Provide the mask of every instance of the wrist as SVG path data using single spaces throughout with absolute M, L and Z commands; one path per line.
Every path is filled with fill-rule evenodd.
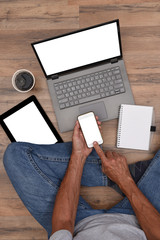
M 79 165 L 84 165 L 87 157 L 83 154 L 82 153 L 72 152 L 71 156 L 70 161 L 71 162 L 75 163 Z
M 136 184 L 135 183 L 132 177 L 130 176 L 129 176 L 125 178 L 121 184 L 119 184 L 119 186 L 123 193 L 128 197 L 131 195 L 133 187 L 135 187 Z

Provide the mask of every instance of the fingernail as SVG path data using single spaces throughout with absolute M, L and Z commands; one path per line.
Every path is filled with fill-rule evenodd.
M 98 142 L 94 141 L 93 144 L 96 145 L 97 143 Z

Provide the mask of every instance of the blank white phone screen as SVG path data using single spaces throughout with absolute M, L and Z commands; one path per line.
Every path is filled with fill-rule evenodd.
M 80 125 L 86 141 L 87 143 L 87 145 L 93 146 L 93 142 L 96 141 L 99 143 L 100 141 L 102 144 L 102 138 L 97 124 L 96 120 L 94 116 L 94 114 L 90 113 L 84 116 L 80 116 L 79 119 Z
M 53 144 L 57 142 L 57 140 L 53 133 L 38 109 L 34 102 L 32 102 L 27 105 L 21 109 L 4 119 L 4 121 L 8 128 L 12 134 L 16 141 L 28 142 L 36 144 Z
M 116 57 L 120 56 L 120 47 L 118 33 L 117 22 L 112 23 L 100 26 L 65 36 L 45 41 L 40 43 L 34 44 L 34 48 L 40 60 L 47 75 L 58 73 L 63 71 L 68 70 L 90 64 Z

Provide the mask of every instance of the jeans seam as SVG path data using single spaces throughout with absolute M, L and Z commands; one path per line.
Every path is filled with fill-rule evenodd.
M 69 162 L 70 158 L 71 157 L 64 158 L 66 157 L 62 158 L 58 158 L 54 157 L 55 158 L 51 157 L 43 156 L 39 154 L 36 153 L 37 157 L 39 157 L 42 161 L 49 160 L 47 161 L 60 162 Z M 96 164 L 100 162 L 100 160 L 98 159 L 92 158 L 94 159 L 88 159 L 87 158 L 86 163 L 95 163 Z
M 59 158 L 53 157 L 55 158 L 42 156 L 38 154 L 36 154 L 38 158 L 39 157 L 42 161 L 46 161 L 47 159 L 47 161 L 56 162 L 69 162 L 70 158 L 71 157 L 67 158 Z M 86 160 L 86 163 L 92 163 L 96 164 L 99 163 L 99 159 L 94 159 L 92 160 Z
M 46 161 L 47 159 L 47 161 L 58 162 L 69 162 L 70 157 L 66 158 L 59 158 L 53 157 L 55 158 L 43 156 L 36 153 L 35 156 L 36 154 L 38 158 L 39 157 L 42 161 Z
M 32 154 L 31 156 L 31 151 L 34 151 L 30 148 L 28 148 L 27 150 L 26 148 L 26 153 L 31 164 L 37 173 L 50 185 L 56 190 L 58 189 L 57 185 L 52 182 L 42 171 L 38 166 L 33 159 Z

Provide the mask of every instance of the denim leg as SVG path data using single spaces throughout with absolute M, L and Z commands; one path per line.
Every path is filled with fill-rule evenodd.
M 153 159 L 148 161 L 144 163 L 144 167 L 146 169 L 144 173 L 141 177 L 139 173 L 133 176 L 134 180 L 136 181 L 138 187 L 146 197 L 152 204 L 157 210 L 159 213 L 160 211 L 160 149 L 156 154 Z M 119 213 L 135 215 L 135 214 L 127 197 L 125 197 L 125 198 L 112 208 L 108 210 L 107 209 L 107 213 Z M 140 167 L 140 163 L 137 163 L 137 166 Z M 141 162 L 142 163 L 143 165 L 143 162 Z M 146 166 L 149 165 L 148 167 Z
M 52 228 L 52 214 L 55 200 L 58 189 L 65 174 L 68 164 L 72 150 L 72 143 L 62 143 L 50 145 L 39 145 L 27 143 L 11 143 L 8 147 L 4 155 L 4 165 L 7 173 L 14 187 L 24 204 L 36 220 L 45 228 L 48 233 L 48 237 L 50 236 Z M 94 150 L 87 159 L 84 167 L 81 184 L 84 186 L 107 186 L 107 177 L 102 173 L 101 168 L 101 162 L 98 156 Z M 105 212 L 105 210 L 96 210 L 92 209 L 90 205 L 80 196 L 77 212 L 76 223 L 86 217 L 96 214 Z

